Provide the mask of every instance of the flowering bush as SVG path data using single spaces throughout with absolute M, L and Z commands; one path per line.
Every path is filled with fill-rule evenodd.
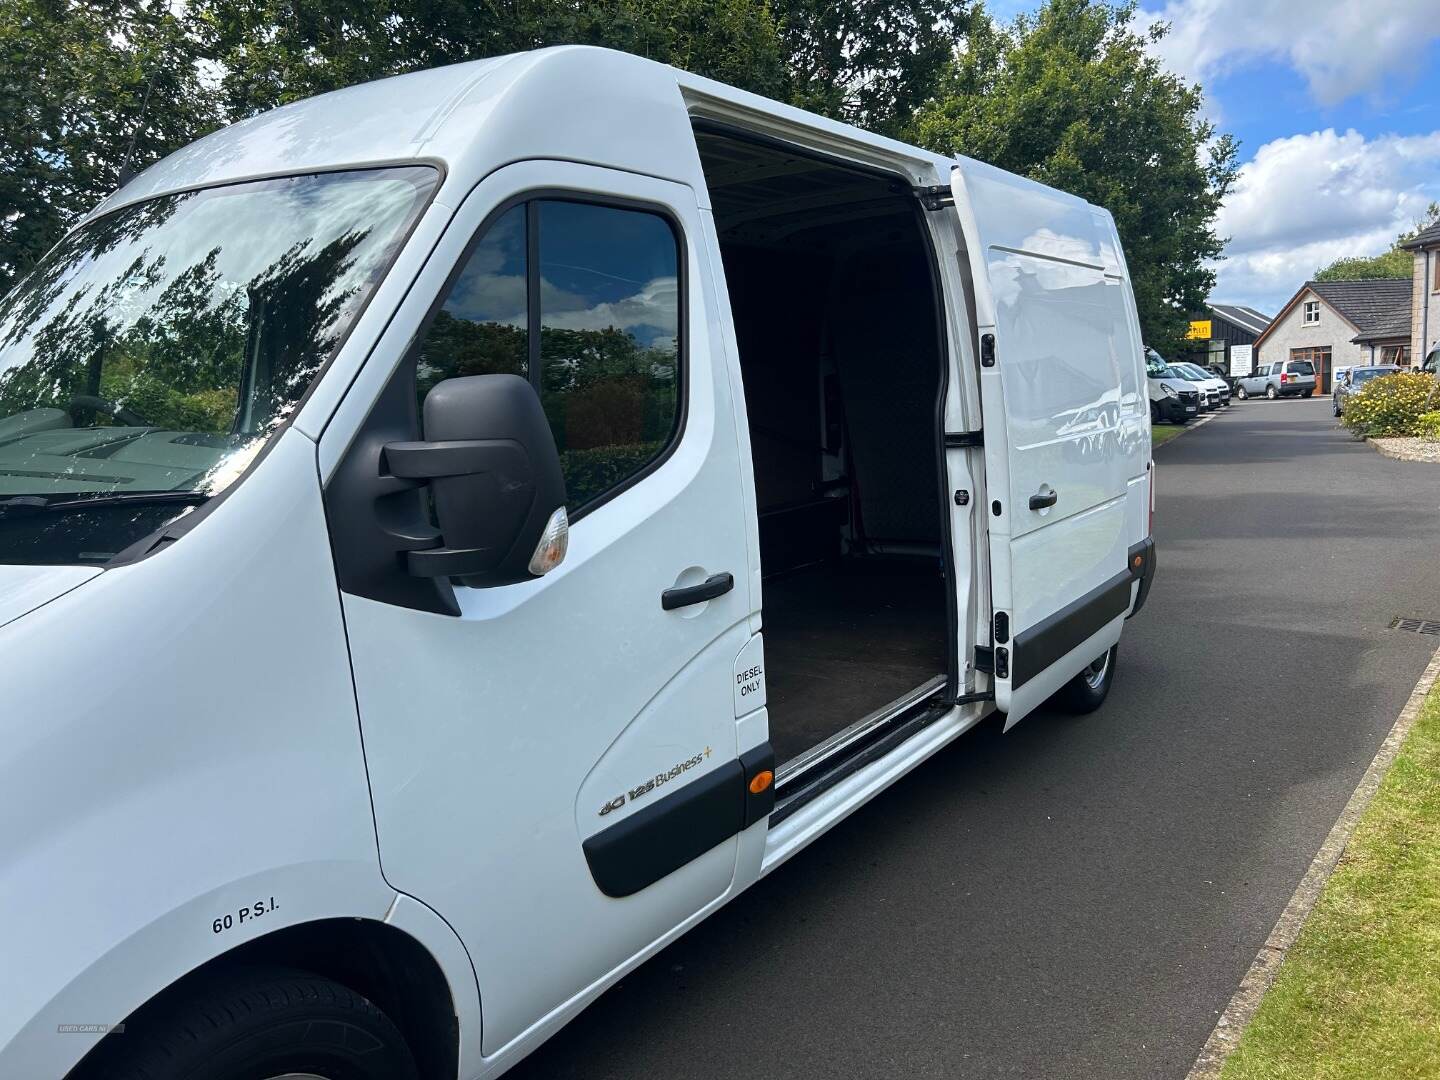
M 1421 433 L 1421 418 L 1426 412 L 1426 405 L 1433 383 L 1433 376 L 1419 373 L 1399 373 L 1371 379 L 1357 392 L 1345 400 L 1342 422 L 1357 438 L 1376 436 L 1414 436 Z
M 1417 435 L 1432 441 L 1440 441 L 1440 410 L 1423 413 L 1419 417 L 1417 423 Z

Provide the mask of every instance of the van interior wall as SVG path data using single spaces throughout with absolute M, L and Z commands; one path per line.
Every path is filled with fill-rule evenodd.
M 788 160 L 794 190 L 776 193 L 774 216 L 765 215 L 765 201 L 739 183 L 711 185 L 744 378 L 759 515 L 771 739 L 779 762 L 789 760 L 852 723 L 890 704 L 947 670 L 948 641 L 936 434 L 941 365 L 929 254 L 909 197 L 866 174 L 848 175 L 832 165 Z M 743 162 L 771 186 L 784 163 L 753 152 Z M 815 188 L 856 191 L 854 206 L 816 199 Z M 807 202 L 824 206 L 823 218 L 812 223 L 785 209 Z M 746 175 L 727 154 L 725 177 Z

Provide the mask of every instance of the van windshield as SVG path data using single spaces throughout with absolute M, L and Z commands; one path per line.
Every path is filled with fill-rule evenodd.
M 0 563 L 100 563 L 232 484 L 298 404 L 372 292 L 439 178 L 435 169 L 418 166 L 330 173 L 243 183 L 159 197 L 98 218 L 66 237 L 0 303 Z

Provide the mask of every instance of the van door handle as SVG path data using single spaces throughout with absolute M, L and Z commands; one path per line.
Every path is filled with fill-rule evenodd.
M 1030 496 L 1028 503 L 1030 510 L 1035 511 L 1051 507 L 1056 504 L 1058 497 L 1058 492 L 1052 491 L 1047 494 L 1038 494 Z
M 732 590 L 734 585 L 733 575 L 729 572 L 722 572 L 712 575 L 699 585 L 670 588 L 663 591 L 661 597 L 662 608 L 667 611 L 707 601 L 720 596 Z

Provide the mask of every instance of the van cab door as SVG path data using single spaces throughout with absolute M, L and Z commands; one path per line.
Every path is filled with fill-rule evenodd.
M 1133 594 L 1128 555 L 1127 495 L 1128 478 L 1143 474 L 1148 450 L 1148 397 L 1140 385 L 1138 329 L 1122 260 L 1108 216 L 1079 200 L 963 158 L 950 179 L 974 284 L 986 469 L 988 534 L 996 704 L 1012 726 L 1117 642 Z
M 733 674 L 749 640 L 746 523 L 730 384 L 717 334 L 699 211 L 691 188 L 657 179 L 564 162 L 527 162 L 492 172 L 463 203 L 371 361 L 385 382 L 326 488 L 383 871 L 389 884 L 429 905 L 454 927 L 472 958 L 482 1001 L 484 1054 L 494 1054 L 540 1020 L 583 1003 L 585 992 L 636 955 L 718 903 L 733 885 L 738 842 L 750 805 L 737 746 Z M 403 562 L 352 559 L 349 547 L 376 515 L 403 516 L 404 486 L 378 480 L 384 443 L 414 439 L 416 398 L 447 377 L 495 372 L 522 374 L 537 389 L 562 455 L 571 517 L 568 556 L 544 577 L 487 589 L 404 580 Z M 440 604 L 425 602 L 426 589 L 439 589 Z

